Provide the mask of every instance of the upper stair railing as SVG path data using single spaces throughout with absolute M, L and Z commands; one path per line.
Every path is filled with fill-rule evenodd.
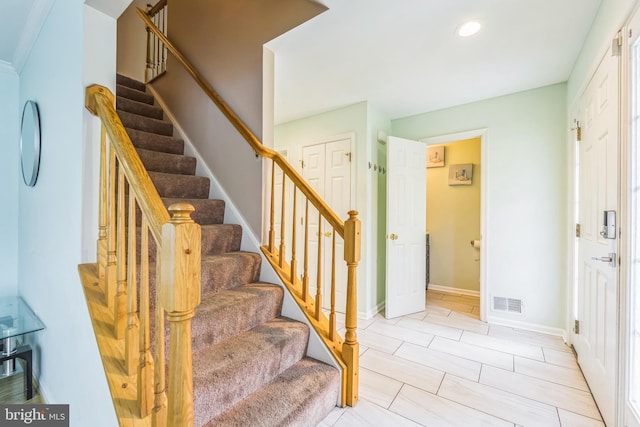
M 147 56 L 145 76 L 146 82 L 150 82 L 166 72 L 167 58 L 167 50 L 165 46 L 156 35 L 156 34 L 147 29 Z M 167 34 L 167 0 L 160 0 L 155 6 L 147 5 L 147 15 L 158 29 L 165 35 Z
M 126 340 L 123 367 L 125 375 L 137 375 L 137 405 L 142 419 L 152 414 L 152 426 L 193 426 L 193 403 L 191 319 L 200 303 L 201 239 L 200 226 L 191 219 L 192 204 L 177 203 L 169 207 L 170 216 L 135 149 L 115 109 L 115 98 L 108 88 L 94 84 L 86 89 L 85 104 L 87 109 L 101 119 L 99 199 L 99 229 L 97 245 L 98 274 L 105 296 L 105 304 L 113 314 L 114 338 Z M 165 356 L 165 319 L 170 324 L 169 357 Z M 155 277 L 150 270 L 150 249 L 156 247 L 155 262 Z M 151 352 L 150 329 L 154 323 L 154 353 Z M 169 379 L 165 378 L 167 360 Z
M 138 8 L 137 12 L 146 25 L 148 31 L 152 32 L 185 68 L 195 81 L 226 117 L 257 154 L 271 161 L 270 210 L 268 242 L 260 248 L 291 293 L 342 369 L 342 382 L 341 405 L 354 405 L 358 398 L 359 344 L 357 340 L 357 290 L 356 271 L 360 256 L 360 241 L 361 227 L 356 211 L 350 211 L 348 220 L 343 222 L 289 163 L 280 154 L 264 145 L 196 69 L 176 48 L 156 25 L 148 14 Z M 345 340 L 338 333 L 338 306 L 344 311 Z M 331 238 L 331 251 L 322 249 L 323 238 Z M 342 251 L 345 264 L 338 265 L 336 260 Z M 276 171 L 283 173 L 281 183 L 276 183 Z M 298 229 L 298 220 L 305 226 L 302 234 Z M 297 273 L 298 267 L 303 271 L 300 277 Z M 337 300 L 338 294 L 345 300 Z M 276 185 L 282 194 L 277 194 Z M 287 192 L 289 184 L 292 190 Z M 298 213 L 304 210 L 304 216 Z M 291 198 L 293 203 L 286 203 Z

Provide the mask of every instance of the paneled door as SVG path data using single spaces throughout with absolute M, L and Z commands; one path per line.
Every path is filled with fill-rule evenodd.
M 619 188 L 619 56 L 612 55 L 611 47 L 603 59 L 582 96 L 580 110 L 581 139 L 578 143 L 578 220 L 579 226 L 576 293 L 578 330 L 574 335 L 574 345 L 578 356 L 578 360 L 606 424 L 612 426 L 616 425 L 616 408 L 618 361 L 618 284 L 619 206 L 618 196 Z
M 386 263 L 386 287 L 385 318 L 392 318 L 425 310 L 426 246 L 426 143 L 393 137 L 389 137 L 387 143 L 387 201 L 386 248 L 387 254 Z
M 351 196 L 351 138 L 345 138 L 336 141 L 306 146 L 302 150 L 302 176 L 338 216 L 344 221 L 349 215 Z M 319 232 L 318 223 L 318 211 L 310 206 L 309 215 L 309 263 L 310 293 L 315 297 L 317 290 L 317 281 L 318 265 L 316 261 L 318 256 L 318 247 L 321 243 L 321 251 L 322 261 L 320 270 L 322 282 L 323 308 L 330 309 L 331 282 L 332 272 L 331 268 L 333 252 L 332 246 L 333 238 L 333 230 L 329 228 L 329 224 L 323 220 Z M 346 285 L 347 269 L 344 259 L 344 244 L 342 238 L 337 237 L 335 251 L 336 305 L 336 311 L 344 313 L 346 306 Z M 305 209 L 301 207 L 298 211 L 302 218 Z M 298 271 L 303 271 L 302 265 Z

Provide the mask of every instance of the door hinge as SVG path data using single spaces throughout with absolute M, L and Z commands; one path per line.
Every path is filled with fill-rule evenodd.
M 615 38 L 613 39 L 612 44 L 612 56 L 621 56 L 623 41 L 622 31 L 618 31 L 618 32 Z
M 580 224 L 576 224 L 576 226 L 575 233 L 577 238 L 581 237 L 580 236 Z
M 301 167 L 303 170 L 305 166 L 305 162 L 302 160 L 300 160 Z
M 347 157 L 349 162 L 351 162 L 352 158 L 352 153 L 350 152 L 346 152 L 348 153 L 345 153 L 346 158 Z
M 579 320 L 575 320 L 574 323 L 574 332 L 575 334 L 579 334 L 579 324 L 580 326 Z

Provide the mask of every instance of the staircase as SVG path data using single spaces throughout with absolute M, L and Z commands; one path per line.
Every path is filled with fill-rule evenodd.
M 153 96 L 147 93 L 143 83 L 117 75 L 116 110 L 166 207 L 181 200 L 191 204 L 196 208 L 191 218 L 201 226 L 202 255 L 201 278 L 202 291 L 201 300 L 192 323 L 194 420 L 196 426 L 315 426 L 335 407 L 340 391 L 340 373 L 334 368 L 306 356 L 309 333 L 307 325 L 281 316 L 283 290 L 280 286 L 260 282 L 261 259 L 260 254 L 240 251 L 242 226 L 224 223 L 224 201 L 209 199 L 209 178 L 195 176 L 196 159 L 184 155 L 184 141 L 173 137 L 173 124 L 163 120 L 163 110 L 155 105 Z M 152 280 L 151 289 L 156 289 Z

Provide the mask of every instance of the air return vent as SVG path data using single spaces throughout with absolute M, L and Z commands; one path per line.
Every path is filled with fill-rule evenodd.
M 522 312 L 522 300 L 502 297 L 493 297 L 493 311 L 501 311 L 505 312 L 521 314 Z

